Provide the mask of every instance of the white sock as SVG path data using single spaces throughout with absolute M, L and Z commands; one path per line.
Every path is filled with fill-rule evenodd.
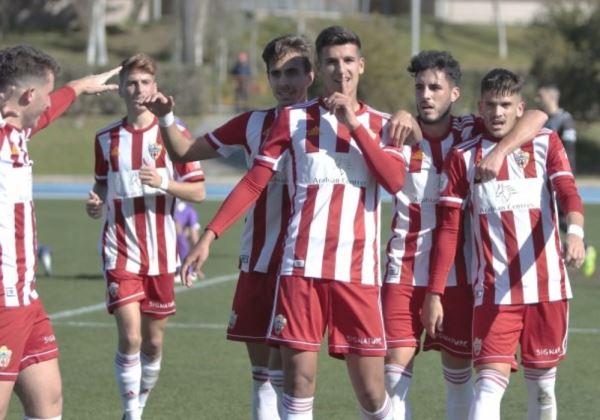
M 499 372 L 493 369 L 483 369 L 477 373 L 477 378 L 475 382 L 475 397 L 469 415 L 469 420 L 500 420 L 500 409 L 502 397 L 509 383 L 509 379 L 505 377 Z
M 59 415 L 51 418 L 47 418 L 43 419 L 35 417 L 31 417 L 24 415 L 23 420 L 60 420 L 62 419 L 62 415 Z
M 555 393 L 554 392 L 557 368 L 545 369 L 524 368 L 524 375 L 528 390 L 528 420 L 556 420 L 557 416 L 557 407 Z
M 392 402 L 386 392 L 385 400 L 381 408 L 373 412 L 367 411 L 364 407 L 360 407 L 361 411 L 361 416 L 363 420 L 394 420 L 394 412 Z
M 391 398 L 392 402 L 394 419 L 401 420 L 412 420 L 410 404 L 408 400 L 408 395 L 412 378 L 412 371 L 401 365 L 395 364 L 385 364 L 385 383 L 387 392 Z
M 474 395 L 474 389 L 471 381 L 472 371 L 471 367 L 460 369 L 451 369 L 443 366 L 443 374 L 446 384 L 447 391 L 446 412 L 446 416 L 447 420 L 464 420 L 468 418 L 470 408 Z
M 142 415 L 144 409 L 148 398 L 151 391 L 157 383 L 161 367 L 161 359 L 160 355 L 157 359 L 152 359 L 143 353 L 140 353 L 141 365 L 141 376 L 139 398 L 138 397 L 139 403 L 140 415 Z
M 282 403 L 284 412 L 281 420 L 313 420 L 313 407 L 314 397 L 304 398 L 298 398 L 290 396 L 284 393 L 282 399 Z
M 269 379 L 269 371 L 267 367 L 252 366 L 252 398 L 251 402 L 252 408 L 252 420 L 272 420 L 279 419 L 279 414 L 277 408 L 277 395 Z
M 116 381 L 118 386 L 126 420 L 139 420 L 140 418 L 138 397 L 139 393 L 142 370 L 140 360 L 140 353 L 129 355 L 117 352 L 115 356 L 115 371 Z
M 277 397 L 277 408 L 280 418 L 283 414 L 282 398 L 283 396 L 283 370 L 269 370 L 269 379 L 276 393 Z

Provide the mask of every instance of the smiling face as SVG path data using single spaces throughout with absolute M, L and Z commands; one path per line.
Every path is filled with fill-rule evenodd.
M 415 99 L 418 115 L 421 121 L 426 124 L 436 124 L 442 121 L 445 117 L 449 115 L 452 104 L 460 97 L 460 89 L 453 83 L 448 78 L 444 71 L 436 69 L 428 69 L 418 73 L 415 78 Z
M 291 52 L 269 63 L 268 76 L 269 83 L 274 97 L 277 101 L 278 106 L 287 106 L 307 100 L 307 91 L 314 79 L 314 74 L 311 70 L 307 72 L 305 58 L 300 54 L 295 52 Z
M 365 62 L 357 45 L 347 43 L 347 44 L 327 46 L 323 47 L 319 55 L 319 70 L 324 87 L 324 94 L 327 96 L 339 92 L 356 99 L 360 76 L 364 71 Z
M 488 132 L 496 139 L 500 139 L 510 132 L 519 118 L 523 115 L 524 109 L 524 103 L 519 92 L 514 94 L 491 91 L 484 91 L 479 102 L 479 111 Z

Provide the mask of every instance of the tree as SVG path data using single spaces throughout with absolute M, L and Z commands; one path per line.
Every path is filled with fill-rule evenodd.
M 531 73 L 539 83 L 553 83 L 561 89 L 561 102 L 576 118 L 590 120 L 600 118 L 600 54 L 600 4 L 593 0 L 579 2 L 573 6 L 561 4 L 554 4 L 549 7 L 547 13 L 540 21 L 535 23 L 539 34 L 534 41 L 535 51 Z

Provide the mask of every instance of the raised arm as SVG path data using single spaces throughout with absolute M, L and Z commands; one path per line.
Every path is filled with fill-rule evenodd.
M 534 138 L 547 121 L 548 117 L 544 112 L 537 110 L 527 110 L 512 129 L 486 156 L 481 159 L 476 168 L 476 176 L 484 181 L 495 178 L 498 174 L 502 165 L 503 159 L 519 147 Z
M 159 92 L 147 97 L 140 98 L 139 103 L 145 106 L 159 118 L 159 125 L 162 137 L 170 157 L 175 162 L 187 162 L 215 158 L 220 156 L 218 152 L 209 144 L 204 135 L 194 139 L 185 136 L 177 126 L 173 112 L 174 100 L 172 96 L 166 96 Z
M 393 115 L 388 124 L 388 132 L 391 144 L 396 147 L 401 147 L 404 145 L 412 145 L 422 140 L 423 136 L 422 131 L 416 119 L 412 115 L 411 113 L 405 110 L 401 109 Z
M 404 181 L 406 165 L 401 152 L 398 148 L 392 147 L 387 147 L 381 148 L 379 144 L 378 134 L 372 132 L 364 127 L 359 121 L 353 109 L 353 102 L 349 97 L 341 93 L 337 92 L 324 100 L 331 112 L 335 114 L 339 121 L 347 126 L 361 151 L 362 151 L 368 166 L 380 185 L 392 194 L 396 194 L 402 188 Z

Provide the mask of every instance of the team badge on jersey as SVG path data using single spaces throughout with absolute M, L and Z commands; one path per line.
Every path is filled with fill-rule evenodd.
M 318 126 L 316 126 L 307 132 L 307 137 L 318 137 L 320 132 Z
M 12 352 L 9 348 L 4 345 L 0 347 L 0 368 L 4 368 L 8 366 L 11 360 Z
M 110 152 L 110 156 L 115 157 L 117 157 L 119 154 L 119 150 L 118 146 L 113 146 L 115 147 L 112 147 Z
M 287 323 L 287 319 L 281 314 L 280 314 L 275 317 L 275 318 L 273 322 L 273 330 L 275 334 L 280 335 Z
M 108 287 L 108 292 L 110 296 L 114 298 L 117 297 L 119 286 L 119 284 L 115 282 L 111 282 Z
M 513 153 L 516 162 L 521 168 L 525 168 L 529 162 L 530 158 L 530 153 L 522 150 L 518 150 Z
M 156 160 L 160 157 L 163 147 L 161 144 L 155 143 L 153 143 L 149 145 L 148 150 L 151 157 L 155 160 Z
M 482 340 L 478 337 L 474 339 L 472 344 L 473 348 L 473 352 L 475 356 L 478 356 L 480 354 L 482 347 Z
M 418 149 L 414 151 L 411 156 L 411 160 L 423 160 L 425 156 L 424 152 L 420 149 Z

